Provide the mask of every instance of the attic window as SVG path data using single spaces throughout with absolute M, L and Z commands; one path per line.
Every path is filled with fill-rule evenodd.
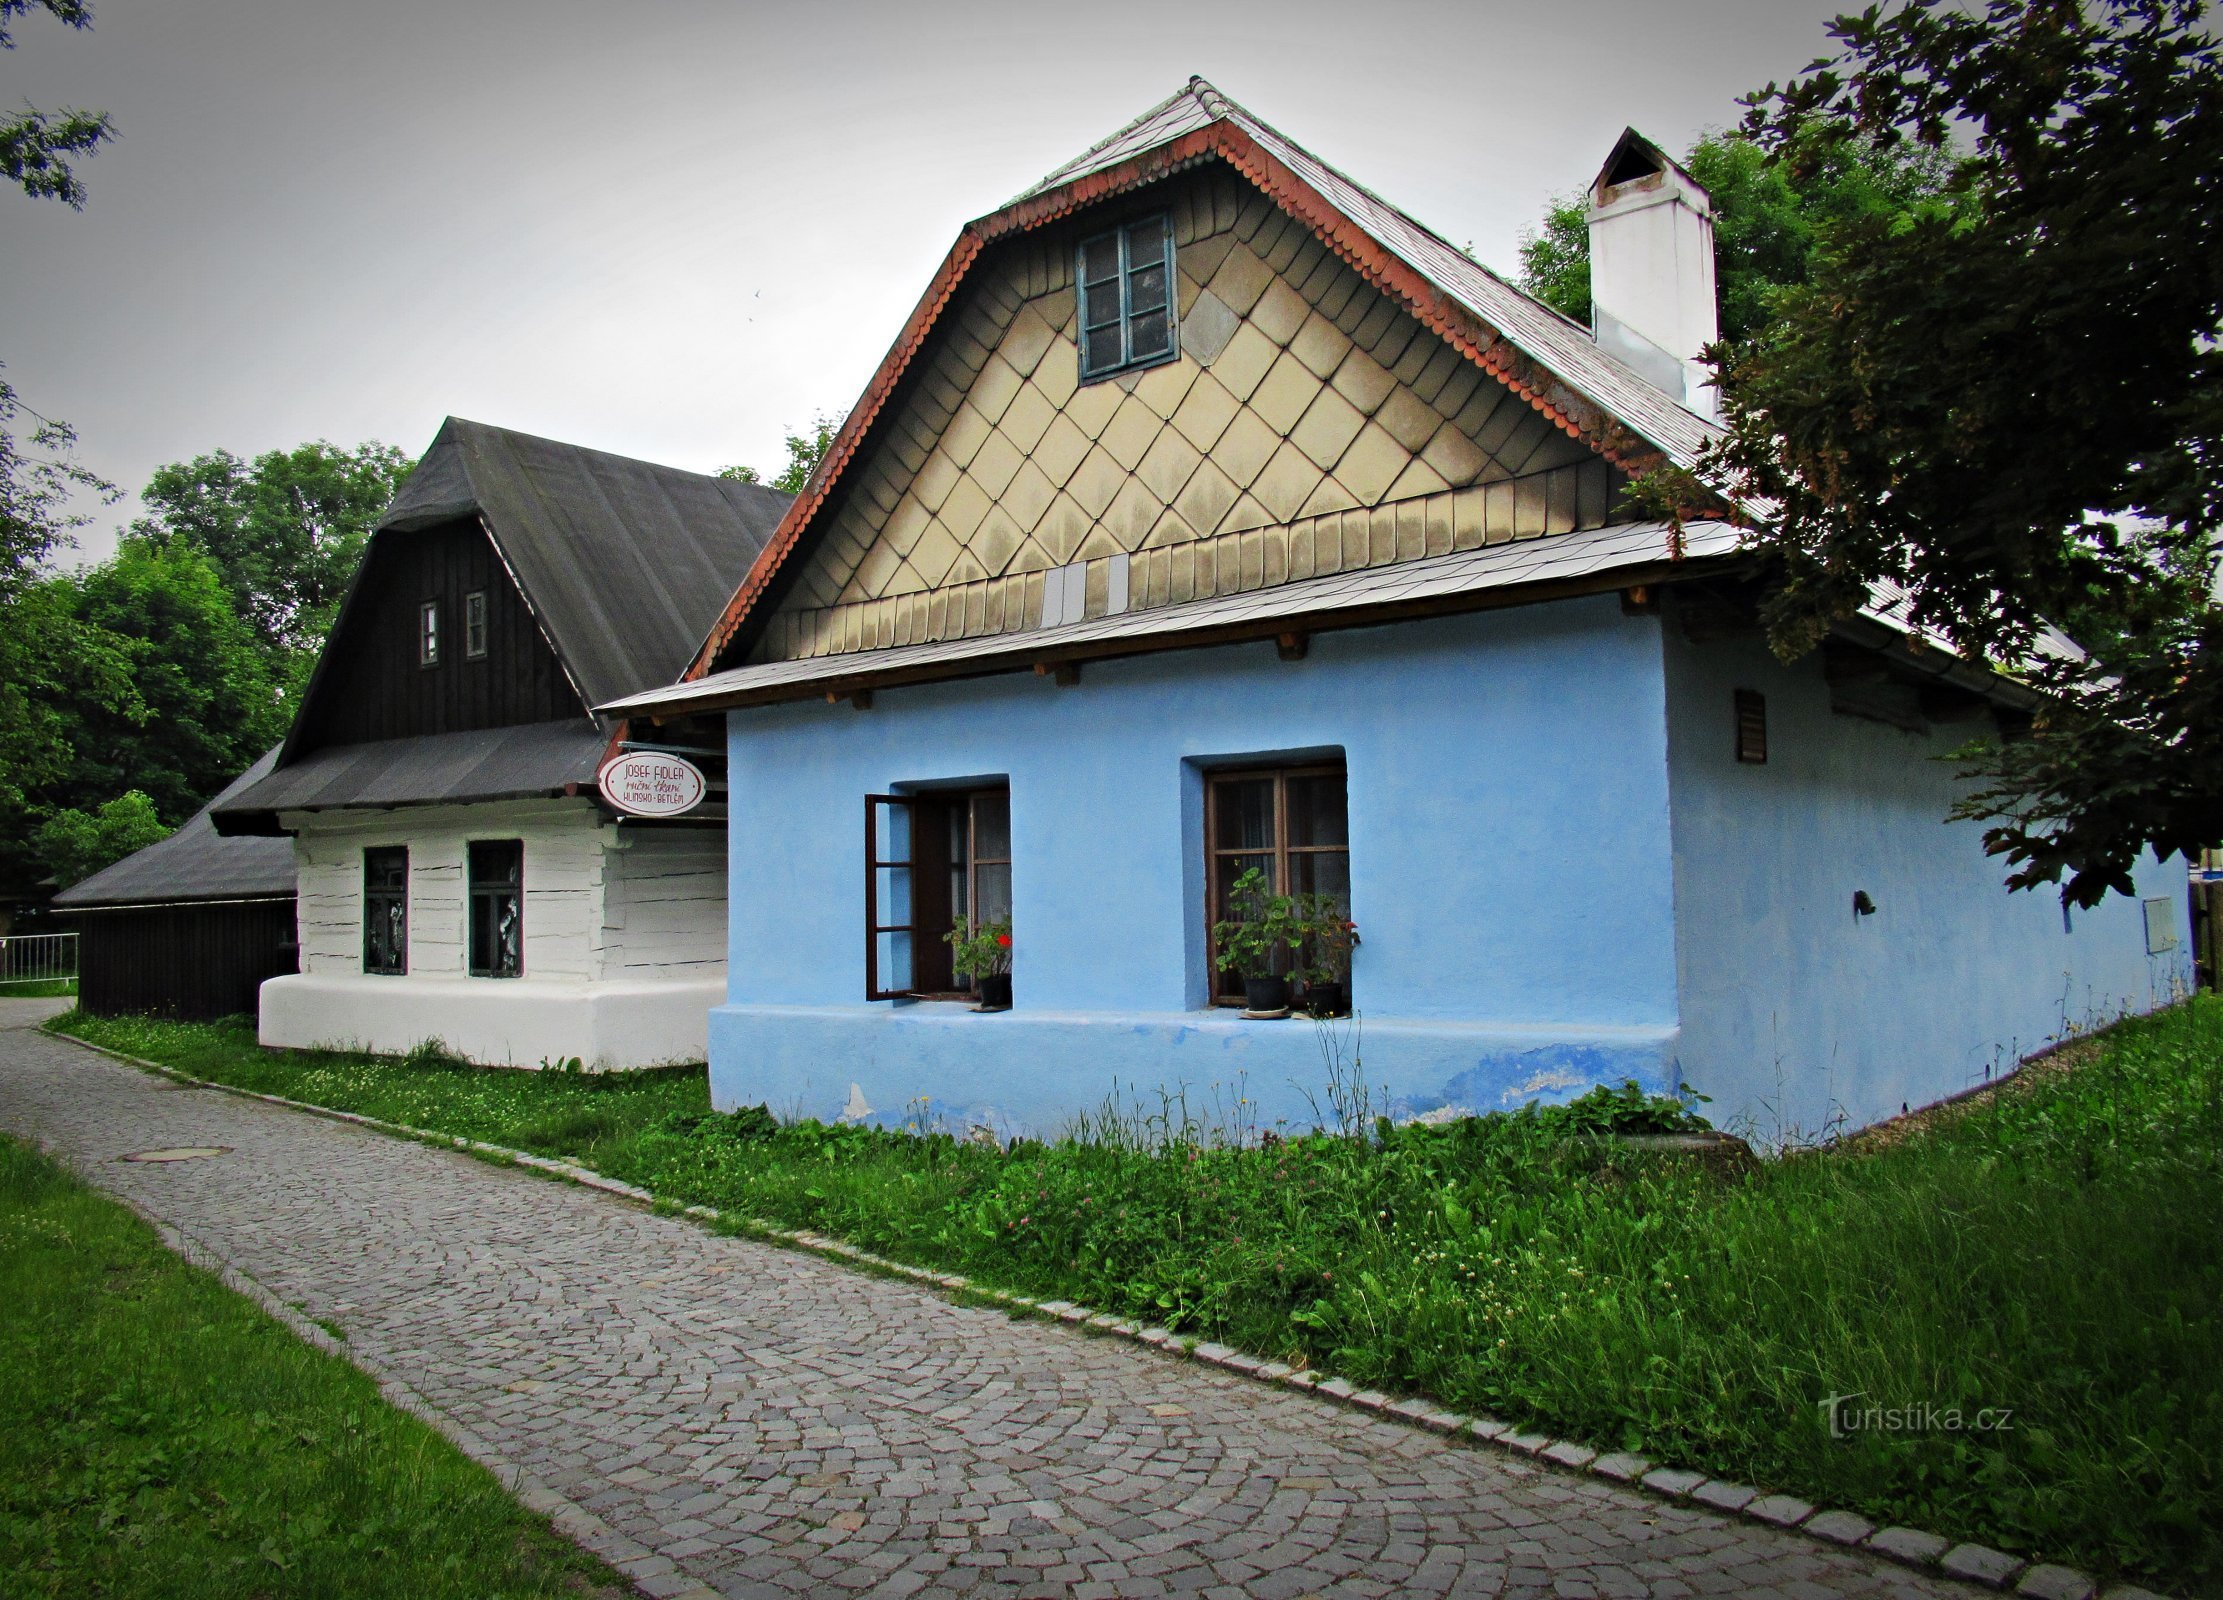
M 439 607 L 436 599 L 421 603 L 418 631 L 419 660 L 422 667 L 431 667 L 438 664 L 440 647 L 439 628 Z
M 1084 240 L 1079 246 L 1077 268 L 1081 327 L 1080 376 L 1087 381 L 1170 361 L 1179 353 L 1172 295 L 1174 252 L 1169 216 L 1160 212 Z
M 466 659 L 484 659 L 488 653 L 487 630 L 487 597 L 484 591 L 475 591 L 465 595 L 465 622 L 464 627 Z

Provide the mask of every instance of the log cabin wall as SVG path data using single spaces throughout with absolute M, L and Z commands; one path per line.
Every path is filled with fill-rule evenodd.
M 329 646 L 295 756 L 320 747 L 586 717 L 586 709 L 478 522 L 461 520 L 420 530 L 388 530 L 376 536 L 355 594 Z M 467 654 L 465 598 L 475 592 L 487 596 L 486 649 L 478 658 Z M 428 601 L 439 606 L 439 660 L 430 666 L 420 662 L 421 607 Z

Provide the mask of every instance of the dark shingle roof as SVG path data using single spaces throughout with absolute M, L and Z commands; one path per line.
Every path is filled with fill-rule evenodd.
M 502 557 L 574 680 L 592 705 L 669 682 L 681 672 L 778 523 L 791 498 L 781 492 L 450 417 L 377 527 L 404 531 L 472 515 L 483 518 Z
M 237 832 L 274 832 L 279 811 L 485 801 L 560 794 L 569 783 L 592 787 L 607 738 L 583 718 L 319 748 L 224 799 L 222 826 Z
M 212 823 L 210 813 L 270 773 L 278 753 L 275 748 L 266 753 L 174 833 L 60 892 L 51 903 L 57 910 L 81 910 L 130 905 L 290 896 L 295 892 L 295 863 L 290 838 L 220 837 Z

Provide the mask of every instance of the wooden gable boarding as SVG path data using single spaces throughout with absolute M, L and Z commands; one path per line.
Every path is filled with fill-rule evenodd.
M 376 534 L 323 655 L 297 731 L 287 748 L 289 761 L 320 747 L 589 717 L 587 709 L 479 520 L 462 518 L 419 529 L 385 529 Z M 472 593 L 487 597 L 486 653 L 474 659 L 466 651 L 465 605 Z M 428 601 L 438 606 L 440 649 L 437 665 L 420 664 L 418 636 L 421 609 Z
M 1209 160 L 992 247 L 966 276 L 860 459 L 847 465 L 812 547 L 798 552 L 747 650 L 750 661 L 784 660 L 1010 631 L 1245 590 L 1517 538 L 1603 526 L 1623 480 L 1617 469 L 1373 286 L 1228 164 Z M 1180 359 L 1085 385 L 1079 379 L 1074 262 L 1080 239 L 1153 210 L 1170 214 L 1176 243 Z

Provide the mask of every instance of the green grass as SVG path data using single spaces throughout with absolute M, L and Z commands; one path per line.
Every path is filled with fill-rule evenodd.
M 53 998 L 74 998 L 77 993 L 77 980 L 73 978 L 25 979 L 0 981 L 0 999 Z
M 495 1093 L 510 1124 L 669 1198 L 838 1235 L 888 1256 L 1125 1313 L 1388 1387 L 1935 1531 L 2208 1595 L 2223 1587 L 2223 1001 L 2204 1000 L 2112 1030 L 2074 1071 L 2035 1072 L 2005 1092 L 1940 1115 L 1913 1137 L 1786 1157 L 1741 1183 L 1585 1136 L 1565 1115 L 1482 1118 L 1439 1128 L 1379 1128 L 1354 1115 L 1344 1134 L 1231 1146 L 1191 1124 L 1178 1106 L 1095 1119 L 1077 1138 L 998 1151 L 945 1138 L 705 1113 L 698 1076 L 590 1090 L 559 1079 L 332 1065 L 335 1090 L 357 1073 L 397 1120 L 506 1140 L 482 1097 Z M 333 1104 L 302 1058 L 219 1059 L 214 1036 L 142 1025 L 134 1043 L 82 1019 L 73 1029 L 194 1070 Z M 1867 1407 L 2011 1415 L 2004 1427 L 1858 1428 L 1833 1438 L 1822 1404 L 1836 1394 Z M 583 1119 L 570 1149 L 562 1120 L 585 1107 L 611 1108 L 606 1125 Z
M 241 1017 L 210 1023 L 182 1023 L 150 1018 L 97 1017 L 73 1010 L 49 1025 L 112 1050 L 163 1063 L 201 1078 L 416 1127 L 599 1164 L 621 1160 L 637 1133 L 676 1114 L 705 1112 L 709 1106 L 705 1069 L 698 1066 L 615 1074 L 478 1069 L 426 1048 L 402 1058 L 319 1051 L 263 1050 L 256 1042 L 252 1019 Z
M 0 1138 L 0 1591 L 10 1596 L 205 1597 L 430 1600 L 620 1594 L 619 1579 L 509 1499 L 494 1479 L 420 1422 L 388 1406 L 362 1373 L 305 1345 L 247 1300 L 168 1252 L 140 1220 L 20 1144 Z

